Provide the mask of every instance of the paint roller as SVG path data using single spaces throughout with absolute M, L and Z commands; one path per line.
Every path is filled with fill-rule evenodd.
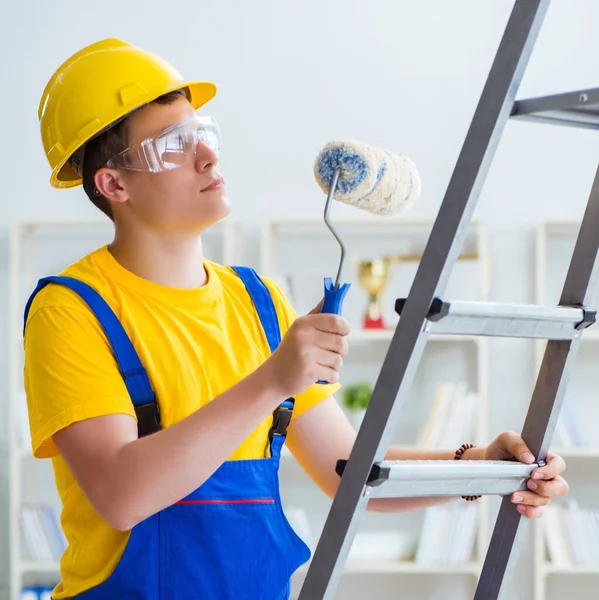
M 330 221 L 329 215 L 333 199 L 356 207 L 379 216 L 390 216 L 408 209 L 419 199 L 421 191 L 421 183 L 418 171 L 414 163 L 407 156 L 360 142 L 351 140 L 330 142 L 319 152 L 314 165 L 314 175 L 317 183 L 327 196 L 324 212 L 325 223 L 339 244 L 341 251 L 341 256 L 335 282 L 329 276 L 324 279 L 324 299 L 321 312 L 328 313 L 341 314 L 343 301 L 350 287 L 349 283 L 339 284 L 346 253 L 344 243 Z

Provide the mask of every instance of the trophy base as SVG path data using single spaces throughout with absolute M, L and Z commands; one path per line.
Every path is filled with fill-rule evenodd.
M 374 318 L 367 316 L 365 316 L 363 322 L 363 329 L 385 329 L 385 325 L 383 321 L 382 317 Z

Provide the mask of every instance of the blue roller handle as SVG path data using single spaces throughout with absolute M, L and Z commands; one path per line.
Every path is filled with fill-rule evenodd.
M 321 309 L 321 313 L 337 314 L 341 315 L 342 313 L 343 302 L 348 291 L 351 285 L 350 283 L 344 283 L 339 288 L 335 288 L 331 277 L 326 277 L 324 280 L 324 301 Z M 319 379 L 316 384 L 328 384 L 328 382 Z

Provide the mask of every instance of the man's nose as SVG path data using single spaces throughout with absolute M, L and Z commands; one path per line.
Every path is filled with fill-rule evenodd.
M 200 141 L 197 148 L 195 164 L 198 172 L 204 172 L 215 167 L 218 163 L 218 155 L 206 144 Z

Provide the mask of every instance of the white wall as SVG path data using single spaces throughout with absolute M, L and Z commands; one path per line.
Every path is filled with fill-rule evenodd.
M 60 62 L 83 45 L 104 37 L 117 36 L 157 52 L 176 64 L 186 76 L 213 79 L 221 90 L 208 109 L 219 120 L 224 134 L 222 165 L 234 206 L 234 216 L 245 223 L 248 261 L 258 263 L 259 209 L 276 216 L 320 217 L 324 198 L 312 179 L 312 162 L 317 151 L 330 138 L 353 137 L 409 154 L 419 166 L 424 185 L 422 201 L 409 216 L 434 216 L 440 204 L 513 2 L 509 0 L 309 0 L 290 2 L 259 0 L 251 2 L 106 0 L 83 5 L 63 0 L 3 3 L 0 13 L 4 34 L 0 36 L 2 137 L 0 167 L 4 201 L 0 213 L 1 272 L 6 282 L 7 228 L 14 218 L 97 216 L 81 190 L 55 191 L 48 186 L 49 173 L 40 142 L 36 117 L 39 97 L 49 76 Z M 488 222 L 494 259 L 493 300 L 523 302 L 533 299 L 532 255 L 534 226 L 539 219 L 580 218 L 599 157 L 598 133 L 513 122 L 508 125 L 475 214 Z M 599 3 L 595 0 L 553 0 L 521 88 L 521 97 L 592 87 L 599 84 Z M 493 432 L 520 427 L 530 385 L 530 353 L 525 342 L 498 341 L 492 345 L 491 383 L 494 401 L 504 407 L 493 414 Z M 525 566 L 519 569 L 510 599 L 529 597 Z M 4 350 L 0 350 L 0 379 L 6 379 Z M 2 285 L 2 314 L 6 313 L 6 285 Z M 6 320 L 1 318 L 0 337 L 6 336 Z M 335 208 L 337 215 L 347 214 L 343 206 Z M 0 541 L 7 523 L 1 521 Z

